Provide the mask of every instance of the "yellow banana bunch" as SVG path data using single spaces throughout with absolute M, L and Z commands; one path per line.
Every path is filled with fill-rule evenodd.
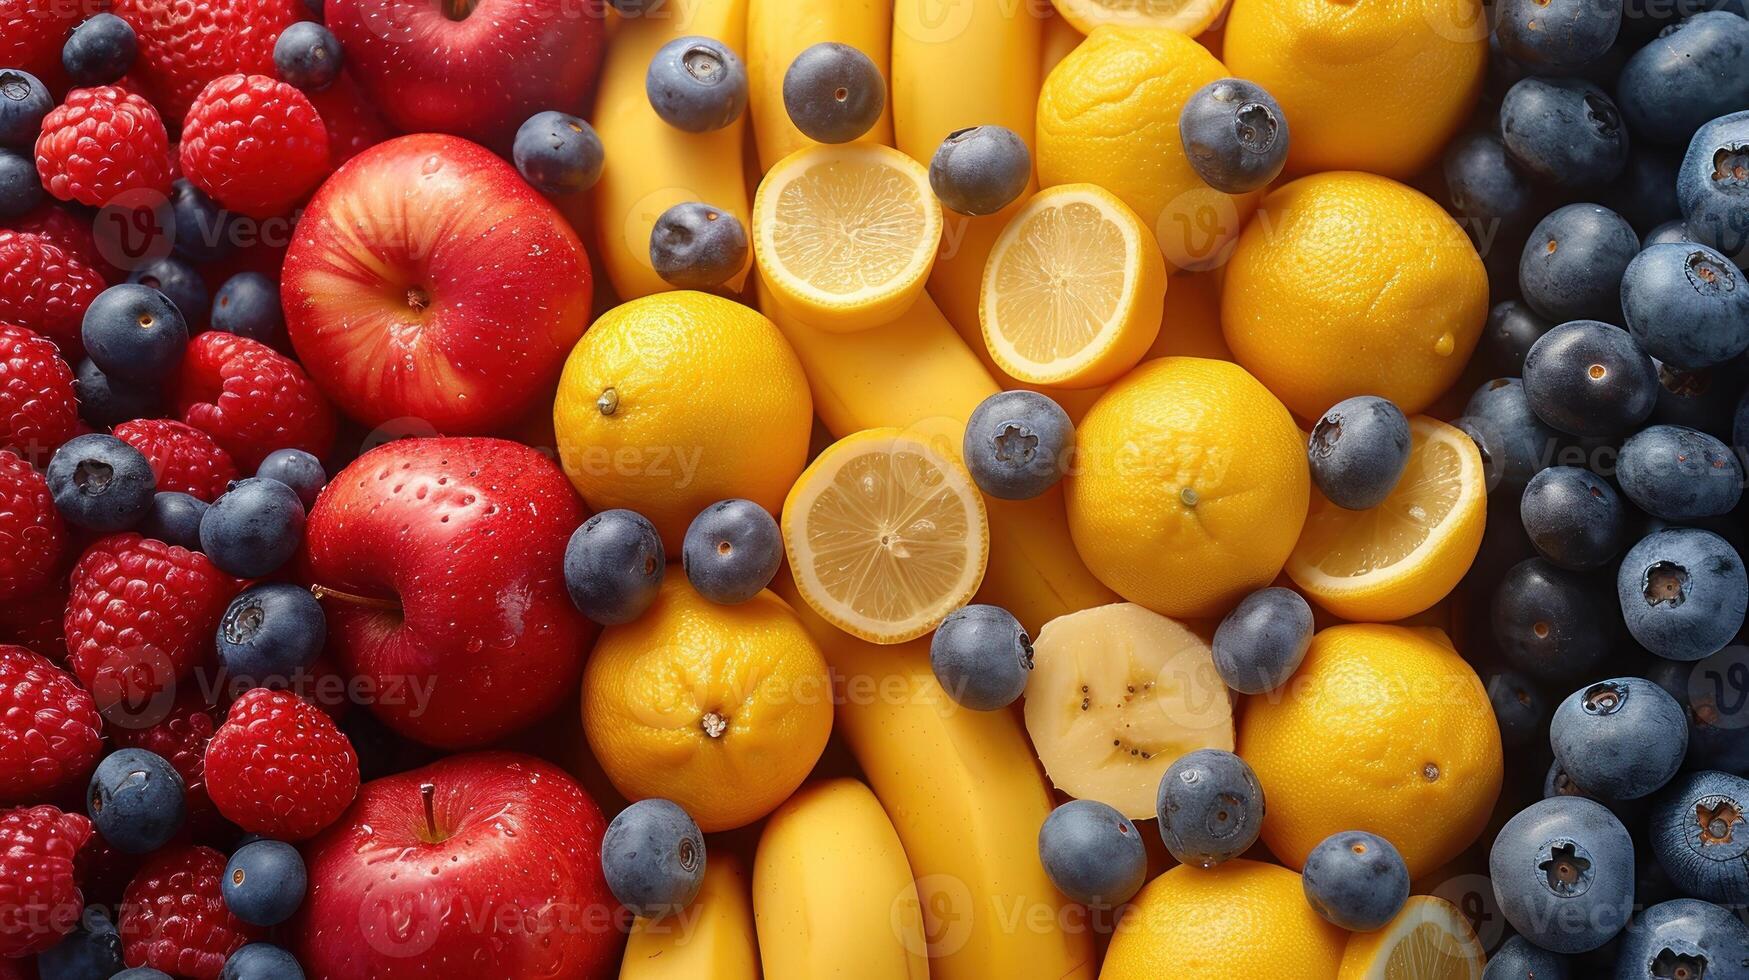
M 632 927 L 620 966 L 619 980 L 761 980 L 748 874 L 741 860 L 732 852 L 712 850 L 707 858 L 705 875 L 698 896 L 683 910 L 657 920 L 637 919 Z
M 749 0 L 747 54 L 750 87 L 749 102 L 761 173 L 786 156 L 812 143 L 791 123 L 781 94 L 784 74 L 795 57 L 813 44 L 830 41 L 846 44 L 864 53 L 887 75 L 893 19 L 893 0 Z M 893 142 L 891 97 L 880 119 L 862 140 L 889 145 Z

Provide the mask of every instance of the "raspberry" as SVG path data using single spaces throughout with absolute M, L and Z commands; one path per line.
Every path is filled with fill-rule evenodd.
M 64 635 L 64 615 L 68 594 L 68 584 L 64 575 L 55 575 L 46 585 L 32 594 L 0 604 L 0 641 L 24 646 L 58 663 L 66 662 L 66 645 Z
M 219 572 L 204 555 L 129 532 L 103 538 L 90 547 L 74 566 L 65 617 L 69 662 L 76 676 L 95 696 L 100 709 L 124 710 L 138 718 L 166 712 L 177 683 L 195 667 L 210 662 L 218 622 L 241 583 Z
M 0 800 L 21 801 L 45 798 L 70 785 L 83 786 L 102 751 L 99 716 L 92 697 L 69 675 L 38 654 L 19 646 L 0 645 Z
M 241 468 L 252 472 L 266 455 L 279 448 L 299 448 L 320 456 L 325 455 L 334 436 L 335 420 L 331 409 L 299 364 L 257 341 L 223 332 L 206 332 L 193 338 L 185 355 L 178 387 L 178 404 L 182 420 L 210 434 Z
M 101 274 L 40 235 L 0 230 L 0 320 L 30 329 L 56 343 L 70 361 L 84 354 L 80 331 L 83 314 L 97 294 L 106 287 Z
M 122 937 L 124 962 L 130 967 L 146 966 L 180 977 L 216 980 L 228 956 L 244 945 L 261 937 L 263 931 L 234 917 L 225 906 L 220 885 L 227 861 L 223 854 L 206 846 L 169 846 L 143 865 L 125 891 L 118 925 Z
M 45 477 L 29 463 L 11 451 L 0 450 L 0 602 L 8 602 L 28 596 L 42 589 L 60 568 L 68 536 L 65 524 L 54 506 Z
M 102 10 L 100 0 L 49 3 L 42 0 L 0 0 L 0 65 L 19 68 L 36 76 L 54 92 L 64 87 L 66 77 L 61 61 L 62 47 L 73 29 L 86 18 Z
M 34 959 L 26 960 L 0 959 L 0 980 L 38 980 Z
M 234 72 L 273 73 L 272 49 L 283 28 L 304 17 L 300 0 L 115 0 L 111 8 L 136 30 L 139 51 L 134 71 L 147 82 L 155 101 L 174 119 L 181 120 L 204 87 L 215 78 Z
M 92 220 L 75 215 L 66 204 L 51 201 L 9 223 L 12 230 L 39 235 L 81 262 L 112 280 L 126 278 L 124 274 L 105 259 L 99 250 L 92 226 Z
M 152 466 L 158 491 L 180 491 L 209 502 L 216 499 L 239 474 L 231 458 L 209 434 L 188 424 L 170 419 L 139 419 L 118 424 L 112 431 L 115 436 L 141 452 Z
M 171 183 L 167 132 L 157 111 L 148 100 L 115 85 L 72 90 L 64 103 L 50 112 L 44 119 L 36 145 L 37 168 L 46 190 L 56 198 L 102 208 L 129 191 L 151 190 L 167 198 Z
M 336 169 L 355 156 L 372 146 L 392 138 L 395 134 L 372 105 L 370 99 L 349 73 L 343 70 L 333 85 L 316 92 L 306 93 L 322 119 L 328 136 L 331 169 Z
M 205 749 L 218 726 L 213 707 L 206 703 L 200 684 L 183 684 L 174 701 L 161 718 L 112 718 L 107 729 L 116 746 L 146 749 L 166 759 L 184 780 L 186 803 L 191 823 L 199 823 L 202 816 L 213 811 L 205 785 Z
M 92 834 L 91 824 L 84 815 L 64 813 L 51 805 L 0 812 L 0 957 L 27 956 L 53 945 L 76 926 L 83 908 L 83 898 L 75 874 L 76 855 Z
M 206 755 L 207 791 L 221 814 L 245 830 L 285 840 L 308 839 L 338 819 L 356 795 L 360 782 L 358 758 L 349 740 L 318 707 L 288 692 L 258 688 L 248 691 L 232 705 L 226 720 L 208 744 Z
M 329 141 L 322 120 L 308 98 L 296 88 L 265 75 L 230 74 L 214 80 L 200 93 L 185 119 L 179 157 L 184 176 L 225 208 L 258 218 L 270 218 L 284 213 L 310 192 L 329 171 Z
M 53 342 L 26 328 L 0 322 L 0 447 L 12 450 L 43 465 L 55 449 L 74 434 L 79 420 L 72 371 Z

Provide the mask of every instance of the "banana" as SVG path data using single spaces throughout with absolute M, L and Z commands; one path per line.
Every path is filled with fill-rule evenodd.
M 1025 690 L 1024 724 L 1053 784 L 1073 797 L 1102 801 L 1135 820 L 1154 817 L 1159 782 L 1171 763 L 1188 752 L 1204 748 L 1232 750 L 1235 738 L 1228 691 L 1215 669 L 1208 642 L 1177 622 L 1132 603 L 1117 603 L 1064 616 L 1047 624 L 1034 641 L 1034 665 Z
M 625 19 L 616 30 L 603 65 L 593 123 L 604 145 L 606 160 L 602 176 L 591 194 L 601 259 L 616 294 L 622 302 L 674 288 L 656 274 L 649 259 L 650 234 L 661 213 L 676 204 L 697 200 L 736 215 L 751 232 L 749 200 L 743 165 L 743 142 L 747 126 L 745 115 L 724 129 L 695 135 L 670 126 L 658 117 L 646 98 L 645 79 L 651 59 L 663 43 L 691 34 L 716 38 L 738 53 L 745 50 L 747 0 L 668 0 L 638 17 Z M 739 291 L 746 277 L 746 267 L 728 286 Z
M 622 959 L 618 980 L 761 980 L 748 875 L 742 862 L 734 853 L 711 851 L 699 893 L 685 910 L 657 920 L 635 919 Z
M 747 31 L 750 108 L 761 173 L 789 154 L 812 144 L 791 122 L 782 97 L 783 78 L 794 58 L 809 46 L 830 40 L 854 47 L 869 57 L 884 74 L 888 73 L 893 15 L 893 0 L 750 0 Z M 891 146 L 893 141 L 892 102 L 890 96 L 880 118 L 863 140 Z
M 937 433 L 957 456 L 964 422 L 978 405 L 999 387 L 926 294 L 896 320 L 871 331 L 832 334 L 802 322 L 779 306 L 758 276 L 759 307 L 786 335 L 802 362 L 812 390 L 817 414 L 835 438 L 868 428 L 948 423 Z M 1027 502 L 986 498 L 991 552 L 978 600 L 1005 607 L 1032 629 L 1066 613 L 1114 601 L 1116 597 L 1087 570 L 1069 538 L 1060 487 Z
M 899 839 L 883 808 L 868 787 L 853 778 L 824 780 L 804 787 L 770 816 L 759 840 L 753 873 L 753 907 L 765 980 L 928 980 L 930 975 L 921 909 L 913 877 Z
M 909 861 L 921 902 L 933 980 L 984 980 L 1009 977 L 1090 980 L 1098 973 L 1092 930 L 1074 917 L 1082 910 L 1057 893 L 1038 859 L 1037 834 L 1054 803 L 1014 711 L 979 712 L 959 707 L 944 692 L 931 672 L 927 637 L 888 647 L 866 643 L 833 628 L 801 601 L 787 571 L 774 583 L 821 646 L 839 684 L 835 725 L 893 824 Z

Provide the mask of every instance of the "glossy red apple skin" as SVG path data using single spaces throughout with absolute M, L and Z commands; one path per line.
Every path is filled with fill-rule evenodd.
M 300 218 L 283 266 L 282 302 L 292 343 L 312 379 L 345 413 L 369 426 L 412 417 L 445 434 L 485 434 L 521 417 L 551 391 L 567 354 L 589 324 L 592 284 L 588 255 L 566 219 L 504 160 L 475 143 L 442 134 L 418 134 L 379 143 L 350 160 L 321 186 Z
M 538 111 L 555 109 L 582 115 L 591 101 L 605 43 L 605 12 L 602 0 L 327 0 L 326 22 L 345 48 L 348 67 L 371 94 L 388 120 L 403 132 L 448 132 L 506 149 L 520 123 Z
M 429 745 L 450 749 L 479 747 L 530 725 L 574 697 L 584 655 L 597 629 L 571 605 L 563 580 L 563 549 L 587 513 L 555 462 L 532 449 L 507 440 L 473 437 L 400 439 L 374 449 L 344 468 L 324 489 L 309 513 L 302 572 L 307 582 L 342 594 L 322 593 L 329 635 L 328 652 L 342 672 L 363 684 L 369 707 L 394 731 Z
M 309 980 L 483 980 L 542 977 L 591 980 L 616 974 L 621 940 L 616 924 L 621 914 L 603 879 L 598 856 L 605 823 L 597 806 L 565 771 L 531 756 L 504 752 L 483 752 L 448 757 L 423 768 L 368 782 L 342 819 L 305 847 L 309 893 L 295 926 L 297 954 Z M 422 788 L 430 784 L 438 840 L 429 832 Z

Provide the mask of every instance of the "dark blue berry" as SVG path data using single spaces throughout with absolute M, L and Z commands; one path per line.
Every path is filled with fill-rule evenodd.
M 0 220 L 16 218 L 36 208 L 45 201 L 46 197 L 32 158 L 25 153 L 0 148 Z
M 170 198 L 171 214 L 174 232 L 172 241 L 174 252 L 194 262 L 210 262 L 224 257 L 234 251 L 238 244 L 236 233 L 239 217 L 222 209 L 203 192 L 184 179 L 179 178 L 173 182 Z
M 242 947 L 228 957 L 218 980 L 304 980 L 304 973 L 293 955 L 280 947 L 262 942 L 255 942 Z
M 1703 659 L 1723 648 L 1737 634 L 1749 605 L 1749 580 L 1738 552 L 1718 534 L 1696 528 L 1670 528 L 1649 534 L 1632 547 L 1622 561 L 1617 578 L 1618 601 L 1629 631 L 1642 646 L 1658 656 L 1687 661 Z
M 145 854 L 161 848 L 181 829 L 185 816 L 184 783 L 177 771 L 161 756 L 143 749 L 122 748 L 105 757 L 96 768 L 90 780 L 87 795 L 87 812 L 95 828 L 112 847 L 126 854 Z
M 1749 264 L 1749 109 L 1718 117 L 1701 126 L 1690 141 L 1677 177 L 1677 194 L 1689 239 L 1718 250 L 1741 268 Z
M 1649 817 L 1649 837 L 1653 853 L 1678 888 L 1692 897 L 1729 905 L 1749 903 L 1749 829 L 1744 822 L 1749 811 L 1749 780 L 1714 769 L 1680 775 L 1655 798 Z
M 1701 125 L 1709 120 L 1749 105 L 1749 71 L 1745 71 L 1745 59 L 1749 57 L 1749 21 L 1733 13 L 1706 11 L 1677 22 L 1640 48 L 1625 64 L 1616 86 L 1620 108 L 1636 136 L 1657 142 L 1684 145 Z
M 129 282 L 144 285 L 163 293 L 174 303 L 186 322 L 193 325 L 203 311 L 207 311 L 209 302 L 207 286 L 201 274 L 186 260 L 173 255 L 147 261 L 129 273 Z
M 930 641 L 931 667 L 943 690 L 958 703 L 974 710 L 995 711 L 1013 704 L 1023 693 L 1035 658 L 1029 635 L 1015 617 L 1003 608 L 975 603 L 952 612 L 943 620 Z
M 1666 146 L 1640 144 L 1632 150 L 1627 166 L 1620 178 L 1604 192 L 1602 203 L 1628 220 L 1637 231 L 1648 233 L 1663 223 L 1680 217 L 1680 207 L 1677 201 L 1675 183 L 1681 155 L 1678 150 Z
M 1561 74 L 1577 71 L 1603 56 L 1614 43 L 1622 22 L 1622 0 L 1498 0 L 1494 8 L 1501 49 L 1517 62 L 1538 71 Z
M 150 967 L 137 967 L 124 970 L 114 975 L 110 980 L 175 980 L 169 975 Z
M 342 68 L 342 47 L 334 34 L 321 24 L 311 21 L 300 21 L 287 26 L 274 44 L 273 59 L 280 79 L 296 88 L 313 92 L 329 88 L 338 77 Z
M 1516 671 L 1506 670 L 1491 675 L 1485 683 L 1503 742 L 1508 748 L 1523 748 L 1533 742 L 1548 714 L 1547 702 L 1540 690 L 1530 678 Z
M 1025 142 L 1012 130 L 996 125 L 983 125 L 960 130 L 948 135 L 932 157 L 929 172 L 932 189 L 944 207 L 957 213 L 974 216 L 992 214 L 1008 206 L 1025 190 L 1032 173 L 1031 154 Z
M 1611 800 L 1639 799 L 1658 790 L 1676 774 L 1686 753 L 1688 729 L 1683 710 L 1673 697 L 1652 681 L 1636 677 L 1623 677 L 1593 683 L 1569 695 L 1557 708 L 1551 720 L 1550 744 L 1564 771 L 1590 794 Z
M 1554 324 L 1585 318 L 1617 323 L 1620 318 L 1620 280 L 1641 246 L 1632 225 L 1615 212 L 1594 204 L 1573 204 L 1558 209 L 1539 221 L 1525 242 L 1519 265 L 1519 284 L 1527 303 L 1539 314 Z
M 199 523 L 210 505 L 206 502 L 186 493 L 175 491 L 161 491 L 154 494 L 151 506 L 137 528 L 142 535 L 191 550 L 200 550 Z
M 1710 368 L 1691 370 L 1680 369 L 1656 361 L 1660 386 L 1656 405 L 1649 422 L 1656 424 L 1679 425 L 1699 430 L 1722 440 L 1732 440 L 1735 408 L 1749 374 L 1741 360 L 1733 361 Z
M 1072 800 L 1057 807 L 1046 819 L 1038 835 L 1039 858 L 1051 880 L 1066 897 L 1090 908 L 1109 909 L 1124 905 L 1145 882 L 1147 863 L 1145 845 L 1135 825 L 1110 805 L 1090 800 Z
M 697 894 L 706 868 L 706 851 L 702 834 L 694 821 L 681 807 L 665 799 L 647 799 L 631 804 L 611 821 L 601 841 L 601 864 L 610 890 L 616 899 L 637 916 L 655 918 L 684 908 Z
M 216 648 L 220 664 L 229 676 L 252 685 L 295 678 L 312 666 L 322 652 L 326 636 L 326 621 L 321 605 L 308 589 L 282 581 L 256 585 L 233 597 L 216 631 Z
M 202 549 L 219 570 L 243 578 L 254 578 L 268 575 L 279 569 L 295 554 L 303 539 L 305 511 L 295 491 L 279 481 L 255 477 L 238 481 L 214 502 L 203 517 L 200 530 Z
M 531 185 L 548 195 L 562 196 L 587 190 L 599 180 L 604 166 L 604 148 L 595 130 L 584 119 L 562 112 L 549 110 L 537 113 L 524 121 L 518 129 L 513 143 L 512 158 L 518 170 Z
M 1609 809 L 1592 800 L 1572 795 L 1537 801 L 1507 821 L 1497 836 L 1490 853 L 1489 870 L 1500 911 L 1518 933 L 1539 946 L 1560 953 L 1580 953 L 1602 946 L 1624 928 L 1633 910 L 1635 877 L 1634 847 L 1627 831 Z
M 1515 376 L 1492 379 L 1479 386 L 1465 406 L 1460 426 L 1471 434 L 1484 454 L 1490 491 L 1511 499 L 1521 493 L 1533 475 L 1551 464 L 1559 445 L 1559 435 L 1539 418 L 1532 408 L 1521 380 Z
M 113 286 L 100 293 L 85 310 L 80 333 L 90 359 L 108 376 L 138 384 L 157 384 L 166 380 L 179 366 L 189 338 L 189 329 L 178 307 L 164 293 L 150 286 L 132 283 Z
M 1265 805 L 1263 790 L 1250 766 L 1233 753 L 1215 749 L 1200 749 L 1182 756 L 1164 772 L 1157 794 L 1157 819 L 1160 834 L 1170 854 L 1181 863 L 1207 868 L 1243 854 L 1256 841 L 1261 829 Z
M 122 422 L 155 416 L 162 398 L 154 387 L 111 378 L 104 374 L 90 358 L 84 358 L 77 366 L 75 372 L 75 391 L 81 418 L 95 428 L 109 428 Z
M 1363 831 L 1344 831 L 1330 836 L 1314 847 L 1307 857 L 1302 870 L 1302 886 L 1309 904 L 1327 921 L 1349 931 L 1373 931 L 1385 925 L 1402 909 L 1410 893 L 1410 875 L 1400 852 L 1385 838 Z
M 79 927 L 54 946 L 38 954 L 37 967 L 41 976 L 58 980 L 109 980 L 124 969 L 121 938 L 115 925 L 100 907 L 93 905 L 84 909 Z
M 229 860 L 221 884 L 222 895 L 229 911 L 243 921 L 258 926 L 274 926 L 289 919 L 302 904 L 308 882 L 305 865 L 296 847 L 277 840 L 263 839 L 247 843 L 237 849 Z
M 140 452 L 114 436 L 94 433 L 75 437 L 56 450 L 47 468 L 46 478 L 54 502 L 62 517 L 76 526 L 107 533 L 128 529 L 139 523 L 151 509 L 155 488 L 155 478 L 150 464 Z
M 1576 188 L 1599 188 L 1618 177 L 1626 166 L 1629 153 L 1629 133 L 1613 100 L 1598 86 L 1577 78 L 1528 77 L 1517 82 L 1507 94 L 1500 110 L 1501 138 L 1510 157 L 1529 175 L 1547 183 Z
M 1578 436 L 1619 436 L 1635 429 L 1649 417 L 1656 404 L 1659 387 L 1656 366 L 1625 330 L 1596 320 L 1575 320 L 1558 325 L 1538 340 L 1525 359 L 1524 390 L 1534 412 L 1553 428 Z
M 1571 980 L 1572 972 L 1568 957 L 1537 946 L 1521 936 L 1515 935 L 1510 937 L 1488 958 L 1481 980 Z
M 1707 368 L 1736 357 L 1749 348 L 1749 280 L 1727 257 L 1704 245 L 1683 243 L 1654 245 L 1641 252 L 1628 267 L 1621 284 L 1621 303 L 1626 325 L 1638 343 L 1650 355 L 1681 369 Z
M 1272 586 L 1249 594 L 1221 621 L 1213 636 L 1212 648 L 1215 667 L 1227 687 L 1244 694 L 1258 695 L 1281 688 L 1299 667 L 1310 645 L 1314 625 L 1312 612 L 1305 599 L 1290 589 Z
M 1617 954 L 1616 980 L 1664 980 L 1671 977 L 1726 977 L 1749 969 L 1749 926 L 1727 909 L 1711 903 L 1688 898 L 1679 898 L 1648 907 L 1635 918 L 1623 935 Z
M 648 519 L 631 510 L 616 509 L 599 512 L 586 520 L 569 539 L 564 560 L 564 575 L 571 601 L 583 615 L 604 626 L 633 622 L 654 601 L 665 574 L 666 558 L 660 535 Z
M 1568 683 L 1589 673 L 1602 661 L 1613 641 L 1607 582 L 1560 568 L 1538 557 L 1515 564 L 1495 585 L 1491 610 L 1491 624 L 1496 645 L 1510 664 L 1538 679 Z
M 1509 157 L 1501 140 L 1494 133 L 1477 131 L 1460 136 L 1448 147 L 1443 160 L 1443 170 L 1451 209 L 1473 236 L 1494 235 L 1509 229 L 1522 229 L 1528 225 L 1539 202 L 1539 194 L 1529 178 Z
M 108 85 L 122 78 L 133 65 L 137 55 L 138 41 L 134 30 L 124 19 L 111 13 L 99 13 L 82 22 L 66 40 L 61 53 L 62 66 L 74 83 L 80 86 Z
M 40 133 L 42 120 L 56 103 L 43 83 L 30 73 L 16 68 L 0 68 L 0 146 L 26 152 L 33 152 L 35 143 Z
M 1617 479 L 1627 497 L 1639 508 L 1655 516 L 1674 521 L 1687 521 L 1726 514 L 1734 509 L 1742 493 L 1743 471 L 1731 448 L 1711 435 L 1684 426 L 1652 425 L 1624 441 L 1618 458 Z
M 1207 185 L 1225 193 L 1237 194 L 1253 192 L 1267 185 L 1280 174 L 1286 162 L 1290 140 L 1288 119 L 1275 99 L 1261 87 L 1245 79 L 1222 78 L 1203 86 L 1186 101 L 1179 117 L 1179 135 L 1189 163 Z
M 1681 219 L 1676 218 L 1658 225 L 1648 232 L 1643 241 L 1644 248 L 1650 248 L 1655 245 L 1688 242 L 1686 230 Z
M 265 457 L 255 473 L 257 477 L 278 481 L 292 488 L 307 511 L 313 505 L 327 481 L 327 474 L 319 459 L 312 454 L 300 449 L 285 448 L 276 450 Z
M 287 346 L 287 337 L 279 287 L 274 280 L 260 273 L 245 271 L 235 275 L 225 281 L 215 295 L 211 306 L 210 329 L 243 336 L 282 350 Z
M 1037 497 L 1056 485 L 1066 471 L 1074 444 L 1074 425 L 1060 405 L 1048 396 L 1027 390 L 1012 390 L 989 396 L 973 411 L 962 436 L 962 454 L 971 477 L 983 492 L 995 498 L 1015 500 Z
M 879 120 L 886 104 L 886 83 L 879 68 L 866 54 L 847 44 L 829 41 L 815 44 L 803 50 L 787 68 L 782 85 L 782 96 L 789 119 L 804 136 L 821 143 L 836 144 L 846 143 L 862 138 Z
M 1560 466 L 1540 471 L 1530 482 L 1521 498 L 1519 511 L 1523 527 L 1537 551 L 1549 561 L 1566 569 L 1589 570 L 1601 568 L 1614 559 L 1625 545 L 1626 513 L 1615 490 L 1602 478 L 1580 467 Z
M 717 502 L 703 511 L 691 522 L 683 541 L 682 561 L 684 573 L 696 591 L 707 600 L 723 604 L 735 604 L 748 601 L 767 587 L 782 563 L 784 552 L 780 529 L 775 519 L 759 505 L 743 498 Z
M 1686 770 L 1709 769 L 1736 772 L 1749 771 L 1749 647 L 1733 644 L 1706 658 L 1690 663 L 1657 658 L 1646 670 L 1647 677 L 1662 686 L 1683 708 L 1689 723 L 1688 752 L 1682 765 Z
M 750 247 L 746 229 L 740 219 L 728 211 L 700 202 L 685 202 L 671 207 L 660 216 L 652 229 L 649 252 L 653 268 L 666 282 L 681 288 L 709 290 L 727 283 L 745 268 Z
M 674 39 L 661 47 L 653 58 L 646 76 L 646 94 L 657 115 L 670 125 L 689 132 L 700 133 L 724 128 L 740 117 L 747 103 L 748 80 L 745 68 L 738 56 L 720 41 L 709 37 L 687 36 Z
M 1313 483 L 1332 503 L 1349 510 L 1367 510 L 1381 505 L 1395 488 L 1409 460 L 1410 434 L 1407 419 L 1393 402 L 1374 396 L 1357 396 L 1335 404 L 1312 428 L 1307 451 Z

